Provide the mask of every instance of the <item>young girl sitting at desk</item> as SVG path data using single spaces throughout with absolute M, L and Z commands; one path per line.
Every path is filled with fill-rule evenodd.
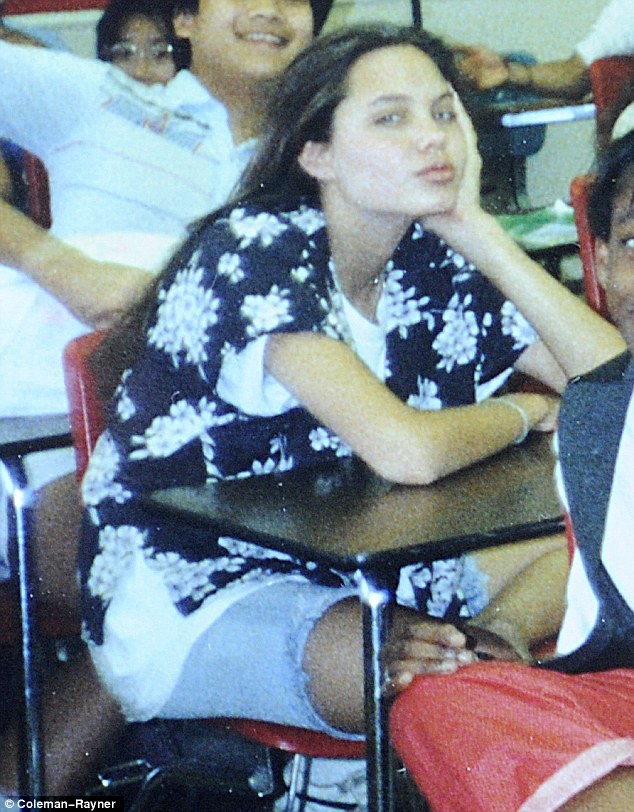
M 424 485 L 523 440 L 529 431 L 553 428 L 556 399 L 528 393 L 491 397 L 515 367 L 560 390 L 568 377 L 592 368 L 623 348 L 617 333 L 527 258 L 478 205 L 479 162 L 473 130 L 451 85 L 451 58 L 439 42 L 413 29 L 370 27 L 340 32 L 315 42 L 286 72 L 273 101 L 261 149 L 232 204 L 206 218 L 174 258 L 138 314 L 114 336 L 110 348 L 126 347 L 126 368 L 114 398 L 112 418 L 95 451 L 82 487 L 86 511 L 80 561 L 86 634 L 99 672 L 129 718 L 221 716 L 261 718 L 350 736 L 363 729 L 360 615 L 353 582 L 339 573 L 237 540 L 154 519 L 138 497 L 161 487 L 285 471 L 356 454 L 381 475 L 396 482 Z M 475 657 L 455 627 L 419 618 L 405 607 L 397 612 L 390 676 L 398 690 L 417 672 L 455 668 Z M 427 588 L 422 611 L 442 617 L 450 605 L 466 618 L 486 602 L 476 566 L 468 559 L 404 571 L 399 589 L 402 602 Z

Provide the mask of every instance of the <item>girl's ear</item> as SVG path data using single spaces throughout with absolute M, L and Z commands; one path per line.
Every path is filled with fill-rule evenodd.
M 191 31 L 196 15 L 188 11 L 179 11 L 174 16 L 173 20 L 174 32 L 178 38 L 190 40 L 191 36 Z
M 332 178 L 331 156 L 330 145 L 324 142 L 307 141 L 298 157 L 298 162 L 303 171 L 311 177 L 318 181 L 326 181 Z
M 596 274 L 598 281 L 602 288 L 605 288 L 607 284 L 609 257 L 609 245 L 603 240 L 597 238 L 594 249 Z

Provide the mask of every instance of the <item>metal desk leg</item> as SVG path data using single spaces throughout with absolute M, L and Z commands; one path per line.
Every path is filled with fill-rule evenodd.
M 382 694 L 383 672 L 381 655 L 387 636 L 393 599 L 389 591 L 380 585 L 367 573 L 358 572 L 356 575 L 362 607 L 364 644 L 365 709 L 366 721 L 367 755 L 368 812 L 392 812 L 393 808 L 392 777 L 387 704 Z
M 21 639 L 21 677 L 23 692 L 22 734 L 23 757 L 21 761 L 22 772 L 20 790 L 31 796 L 43 796 L 43 769 L 41 757 L 40 692 L 39 678 L 35 654 L 35 598 L 36 580 L 29 542 L 31 515 L 30 495 L 28 491 L 26 474 L 20 456 L 0 460 L 1 468 L 0 472 L 5 482 L 13 512 L 17 559 L 11 563 L 17 569 Z

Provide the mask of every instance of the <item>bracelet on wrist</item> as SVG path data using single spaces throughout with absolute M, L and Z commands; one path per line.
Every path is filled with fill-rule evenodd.
M 523 443 L 529 434 L 531 427 L 530 420 L 528 414 L 524 408 L 514 401 L 504 396 L 497 399 L 500 402 L 514 410 L 520 417 L 522 421 L 522 429 L 520 433 L 513 442 L 513 444 L 518 445 Z

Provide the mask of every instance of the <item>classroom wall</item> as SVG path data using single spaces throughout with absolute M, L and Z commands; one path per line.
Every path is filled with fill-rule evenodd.
M 455 41 L 484 44 L 497 50 L 527 50 L 542 61 L 570 55 L 576 42 L 587 32 L 607 0 L 421 0 L 423 25 L 434 33 Z M 586 171 L 592 162 L 594 123 L 590 121 L 552 125 L 548 128 L 546 142 L 538 154 L 528 159 L 528 190 L 534 205 L 541 205 L 566 196 L 571 178 Z M 80 54 L 90 56 L 94 54 L 94 27 L 100 15 L 100 11 L 84 10 L 20 15 L 12 18 L 29 30 L 45 27 L 53 29 L 68 48 Z M 380 19 L 408 25 L 412 19 L 411 0 L 336 0 L 328 24 L 328 28 L 364 20 Z M 6 6 L 20 9 L 66 7 L 73 4 L 71 0 L 9 0 Z M 105 0 L 75 0 L 84 7 L 101 4 Z

